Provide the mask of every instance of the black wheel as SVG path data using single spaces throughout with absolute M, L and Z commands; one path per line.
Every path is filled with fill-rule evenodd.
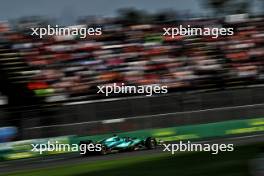
M 151 137 L 148 137 L 146 140 L 145 145 L 147 149 L 155 149 L 157 145 L 156 139 Z
M 106 146 L 102 145 L 102 148 L 100 154 L 102 155 L 106 155 L 107 154 L 107 150 Z

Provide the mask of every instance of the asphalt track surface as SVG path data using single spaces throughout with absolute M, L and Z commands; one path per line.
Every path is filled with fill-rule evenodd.
M 0 174 L 4 174 L 21 171 L 42 168 L 57 167 L 65 165 L 72 164 L 86 163 L 98 161 L 112 160 L 122 158 L 132 157 L 164 153 L 163 149 L 160 145 L 160 147 L 154 150 L 145 150 L 129 152 L 117 153 L 110 154 L 106 155 L 96 156 L 83 157 L 78 153 L 72 153 L 50 156 L 27 159 L 20 159 L 20 160 L 0 162 Z M 256 134 L 244 136 L 240 136 L 232 137 L 217 139 L 205 140 L 194 142 L 192 143 L 207 143 L 211 144 L 216 143 L 227 143 L 225 144 L 231 143 L 237 146 L 257 143 L 264 142 L 264 133 L 259 133 L 261 134 Z M 169 142 L 170 143 L 178 143 L 179 141 Z

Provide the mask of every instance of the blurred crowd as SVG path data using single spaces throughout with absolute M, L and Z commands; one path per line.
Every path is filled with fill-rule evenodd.
M 41 39 L 30 35 L 30 27 L 42 26 L 38 23 L 26 22 L 14 26 L 7 22 L 0 23 L 0 66 L 7 74 L 10 81 L 25 87 L 37 96 L 45 97 L 47 101 L 56 101 L 90 99 L 97 98 L 102 95 L 96 94 L 98 85 L 110 85 L 114 83 L 130 85 L 167 85 L 170 92 L 196 90 L 224 89 L 232 87 L 262 84 L 264 80 L 264 17 L 252 17 L 238 20 L 216 19 L 192 19 L 173 23 L 124 25 L 120 23 L 116 23 L 112 20 L 102 20 L 95 25 L 103 27 L 103 34 L 99 36 L 88 36 L 84 40 L 74 36 L 48 36 Z M 209 36 L 177 36 L 173 38 L 163 35 L 163 27 L 174 27 L 187 24 L 193 27 L 234 27 L 234 36 L 220 36 L 216 39 Z M 77 24 L 82 26 L 88 24 Z

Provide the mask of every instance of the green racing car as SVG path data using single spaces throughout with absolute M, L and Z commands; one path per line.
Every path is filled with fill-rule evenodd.
M 121 137 L 114 135 L 114 136 L 107 138 L 104 139 L 94 143 L 94 142 L 90 140 L 86 141 L 80 141 L 80 146 L 83 145 L 87 145 L 91 144 L 96 145 L 100 144 L 100 151 L 89 151 L 87 148 L 87 151 L 81 155 L 87 156 L 89 155 L 100 154 L 104 154 L 120 152 L 127 151 L 131 151 L 149 149 L 147 150 L 155 149 L 161 142 L 162 141 L 158 141 L 154 138 L 150 137 L 145 138 L 125 137 Z

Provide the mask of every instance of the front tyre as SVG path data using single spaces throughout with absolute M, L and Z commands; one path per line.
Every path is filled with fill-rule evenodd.
M 155 149 L 157 146 L 157 142 L 155 138 L 149 137 L 148 137 L 145 142 L 145 147 L 150 150 L 153 149 Z

